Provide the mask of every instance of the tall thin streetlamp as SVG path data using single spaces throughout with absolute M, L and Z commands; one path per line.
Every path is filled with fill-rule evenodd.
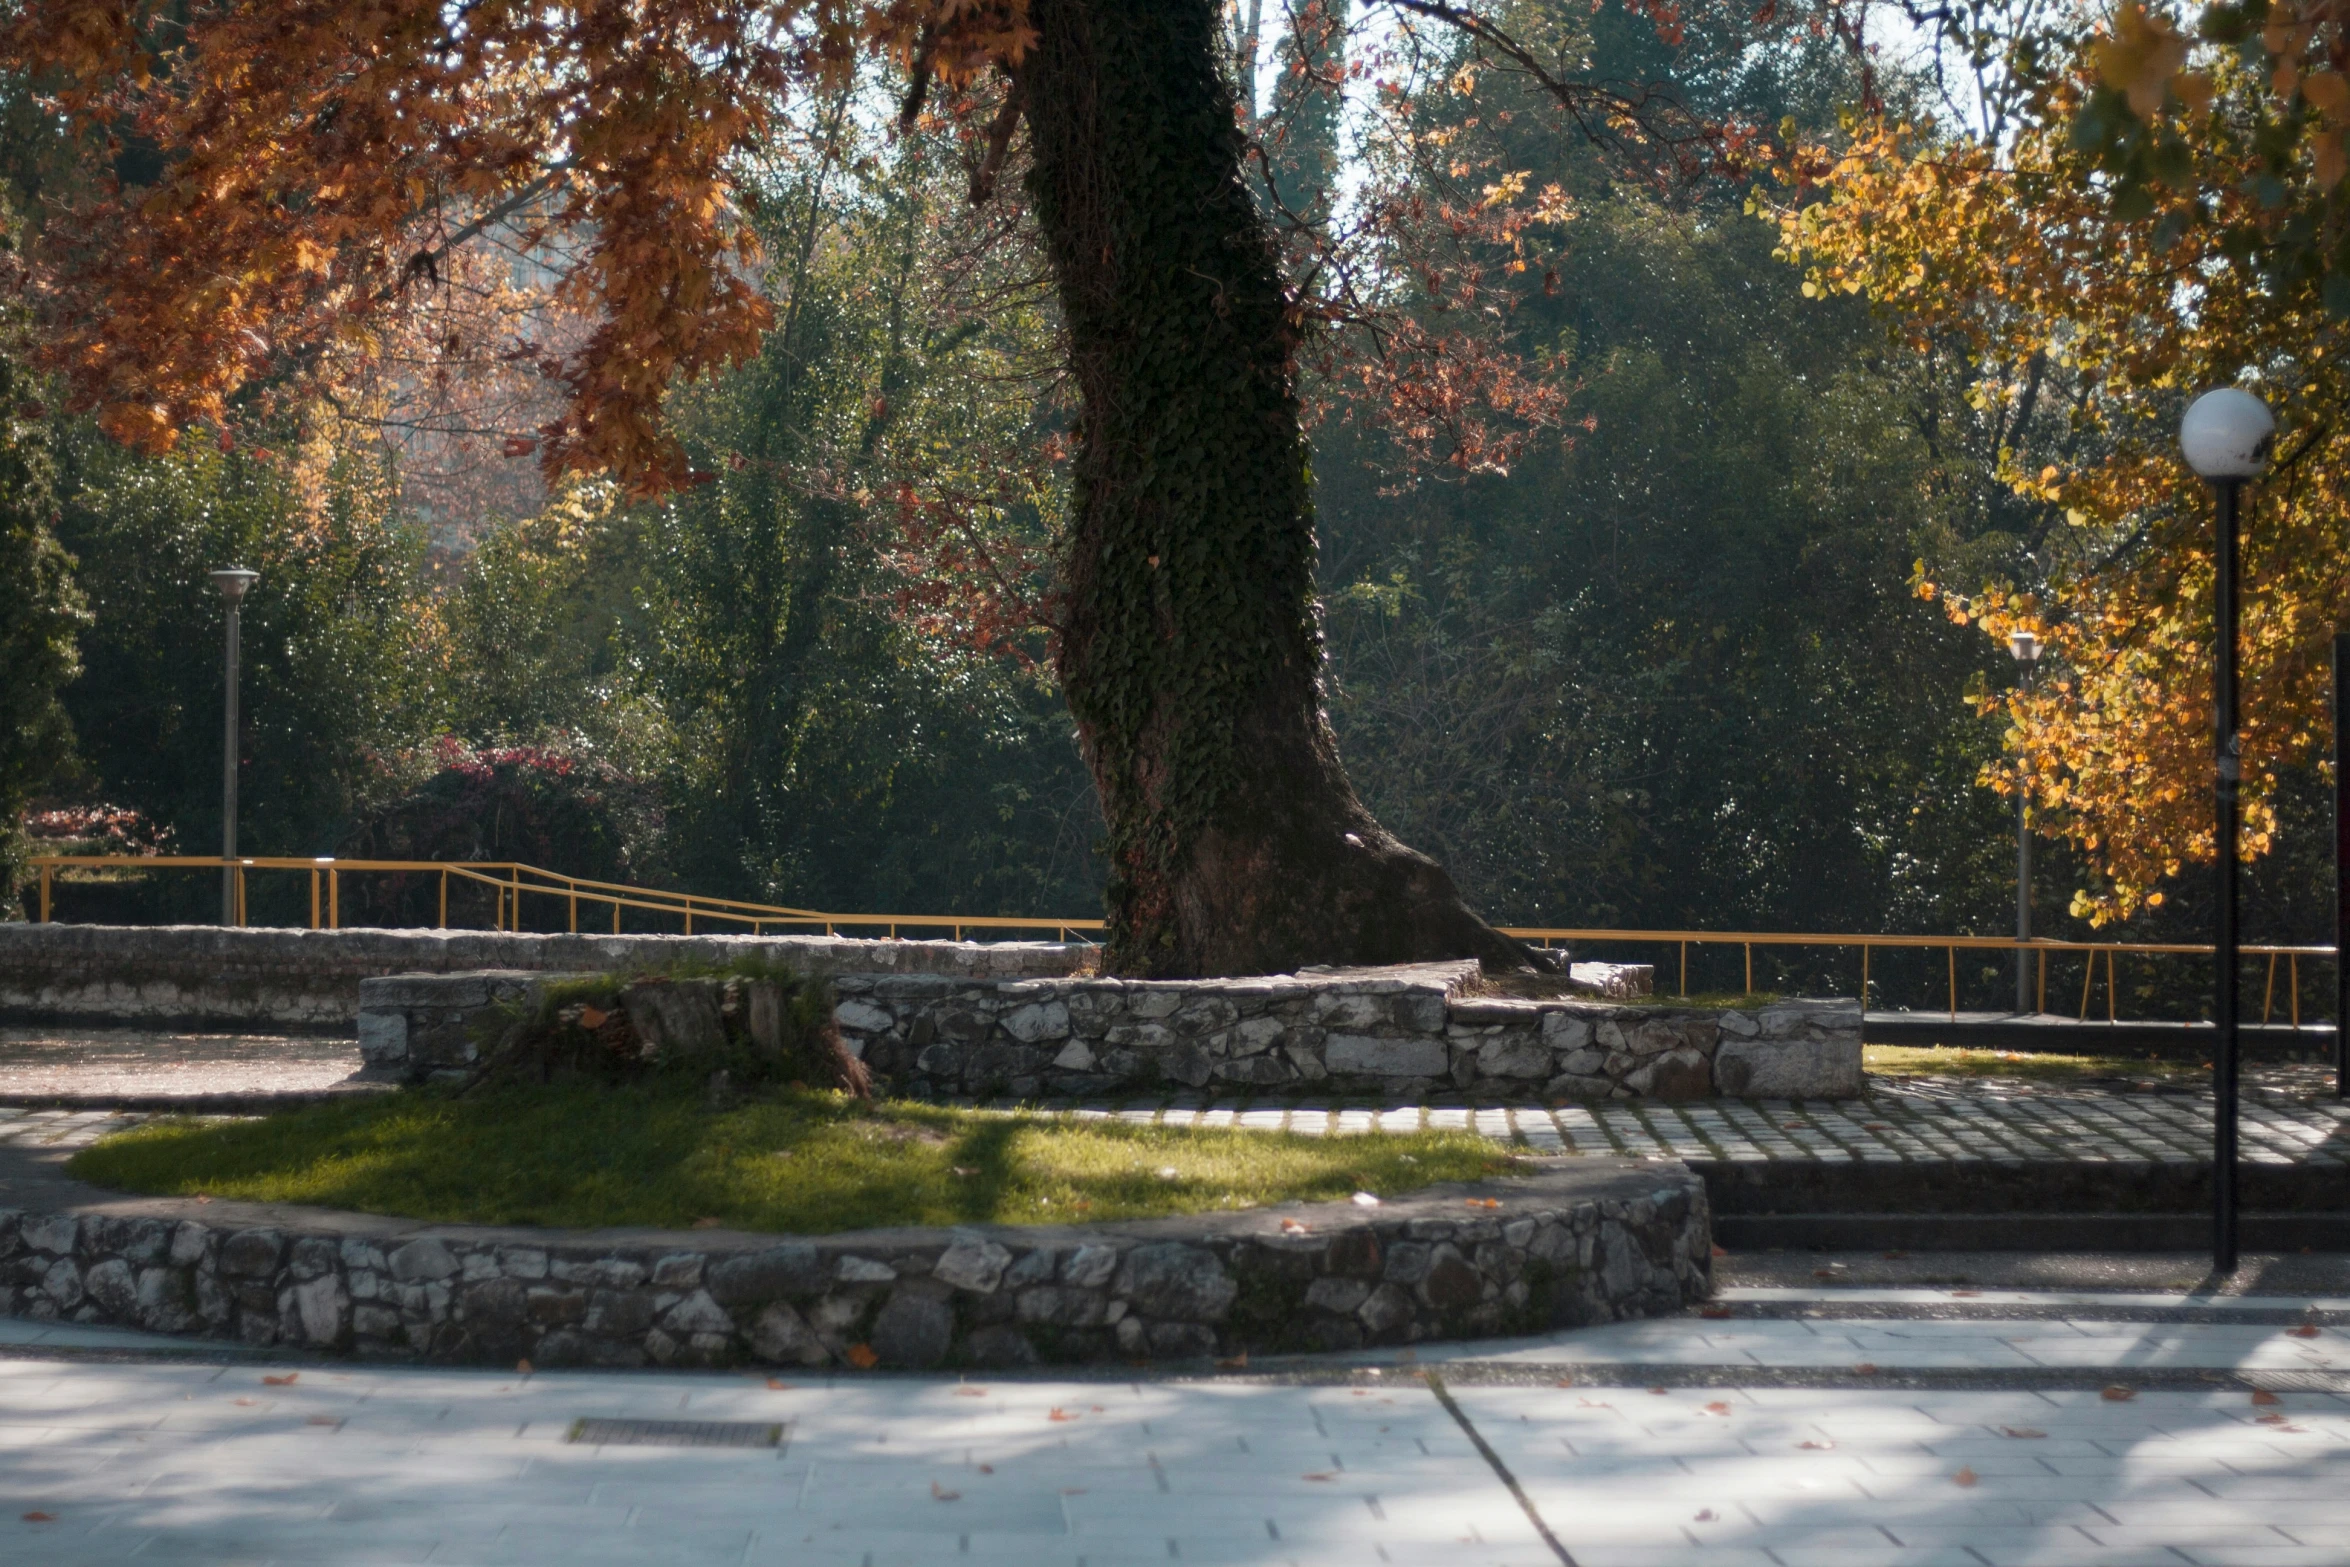
M 2031 940 L 2031 837 L 2029 823 L 2029 771 L 2024 757 L 2019 754 L 2017 800 L 2017 856 L 2016 961 L 2015 965 L 2016 1013 L 2022 1015 L 2035 1011 L 2028 973 L 2030 955 L 2024 944 Z M 2045 644 L 2030 630 L 2017 630 L 2009 635 L 2009 648 L 2019 667 L 2021 688 L 2028 692 Z
M 2188 464 L 2217 490 L 2214 719 L 2215 725 L 2215 842 L 2214 1257 L 2215 1271 L 2231 1275 L 2237 1266 L 2238 935 L 2237 912 L 2240 745 L 2237 682 L 2238 640 L 2238 524 L 2241 488 L 2265 469 L 2275 428 L 2273 416 L 2260 398 L 2238 387 L 2206 392 L 2189 407 L 2181 426 L 2181 446 Z
M 237 820 L 238 815 L 240 614 L 242 598 L 258 579 L 258 573 L 239 566 L 210 571 L 210 580 L 221 594 L 226 606 L 222 852 L 222 924 L 229 927 L 241 923 L 236 894 Z

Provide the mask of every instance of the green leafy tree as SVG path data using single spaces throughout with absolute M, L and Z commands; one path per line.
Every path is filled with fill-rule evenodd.
M 388 472 L 364 457 L 346 457 L 308 494 L 290 465 L 265 453 L 188 450 L 165 459 L 136 455 L 83 428 L 68 445 L 60 537 L 79 557 L 93 622 L 83 641 L 84 672 L 65 698 L 100 795 L 143 811 L 195 853 L 219 843 L 223 609 L 205 573 L 235 563 L 261 573 L 243 608 L 239 847 L 252 854 L 332 854 L 352 821 L 370 805 L 404 787 L 391 760 L 422 745 L 440 726 L 438 619 L 423 580 L 421 538 L 394 516 Z M 186 877 L 180 907 L 203 908 L 207 891 Z
M 27 803 L 38 790 L 67 778 L 74 753 L 73 730 L 60 693 L 78 672 L 77 634 L 88 620 L 72 575 L 72 561 L 52 531 L 58 510 L 46 422 L 25 406 L 34 392 L 20 360 L 0 341 L 0 672 L 0 834 L 0 917 L 12 917 L 25 849 L 21 823 Z

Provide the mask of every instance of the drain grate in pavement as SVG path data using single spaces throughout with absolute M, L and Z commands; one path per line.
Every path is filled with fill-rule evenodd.
M 582 1418 L 574 1421 L 566 1438 L 569 1443 L 591 1445 L 649 1445 L 695 1447 L 753 1448 L 781 1447 L 784 1429 L 781 1423 Z

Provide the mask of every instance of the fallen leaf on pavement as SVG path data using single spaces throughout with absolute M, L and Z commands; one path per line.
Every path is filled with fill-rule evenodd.
M 994 1468 L 991 1464 L 982 1463 L 977 1466 L 978 1472 L 982 1474 L 994 1474 Z
M 1718 1516 L 1714 1510 L 1708 1508 L 1700 1510 L 1695 1516 L 1693 1521 L 1706 1522 L 1716 1521 Z
M 846 1357 L 853 1366 L 859 1369 L 870 1369 L 878 1363 L 878 1355 L 868 1344 L 858 1343 L 849 1346 L 846 1352 Z
M 1337 1477 L 1336 1472 L 1315 1472 L 1304 1474 L 1301 1478 L 1307 1481 L 1318 1482 L 1325 1482 L 1334 1481 Z
M 1807 1440 L 1798 1444 L 1800 1449 L 1821 1451 L 1832 1450 L 1835 1446 L 1835 1442 L 1828 1440 Z
M 311 1426 L 332 1427 L 339 1427 L 342 1422 L 339 1418 L 328 1415 L 315 1415 L 308 1417 L 306 1424 Z
M 1309 1233 L 1309 1226 L 1294 1219 L 1283 1219 L 1280 1227 L 1282 1234 L 1297 1235 Z
M 1875 1363 L 1863 1361 L 1855 1364 L 1852 1369 L 1855 1374 L 1864 1376 L 1877 1374 L 1878 1368 Z
M 776 1390 L 780 1391 L 793 1389 L 793 1385 L 779 1379 L 769 1378 L 766 1382 L 766 1387 L 771 1390 Z
M 2117 1384 L 2108 1386 L 2102 1390 L 2101 1396 L 2105 1401 L 2124 1402 L 2132 1400 L 2135 1396 L 2136 1389 L 2123 1385 Z
M 1713 1320 L 1721 1320 L 1728 1319 L 1733 1315 L 1728 1307 L 1710 1307 L 1702 1310 L 1700 1314 L 1702 1318 Z
M 1467 1206 L 1485 1209 L 1499 1209 L 1502 1205 L 1498 1199 L 1484 1198 L 1485 1199 L 1473 1198 L 1467 1200 Z
M 988 1395 L 986 1389 L 965 1385 L 960 1385 L 954 1391 L 955 1396 L 972 1397 L 983 1397 Z
M 233 1401 L 238 1407 L 251 1407 L 255 1405 L 256 1401 L 252 1399 L 239 1397 Z
M 2305 1323 L 2287 1330 L 2289 1335 L 2299 1338 L 2307 1339 L 2319 1336 L 2320 1330 L 2316 1325 Z
M 518 1360 L 516 1369 L 518 1374 L 526 1376 L 533 1374 L 535 1369 L 532 1362 L 526 1358 Z
M 1661 1386 L 1656 1386 L 1648 1389 L 1648 1391 L 1651 1395 L 1662 1396 L 1668 1394 L 1668 1389 Z
M 1714 1401 L 1704 1405 L 1703 1413 L 1717 1416 L 1726 1417 L 1731 1413 L 1731 1406 L 1725 1401 Z
M 1953 1298 L 1971 1298 L 1980 1297 L 1981 1291 L 1973 1289 L 1953 1289 L 1948 1292 Z
M 2250 1396 L 2250 1403 L 2256 1406 L 2274 1406 L 2282 1402 L 2276 1393 L 2267 1389 L 2255 1389 Z
M 1215 1363 L 1219 1369 L 1239 1370 L 1248 1368 L 1248 1355 L 1245 1350 L 1232 1357 L 1219 1359 Z
M 1711 1247 L 1711 1255 L 1716 1258 L 1720 1258 L 1727 1257 L 1729 1254 L 1726 1249 L 1717 1244 Z
M 2001 1426 L 2002 1435 L 2016 1439 L 2044 1439 L 2048 1433 L 2037 1428 Z
M 1979 1476 L 1969 1467 L 1962 1467 L 1953 1477 L 1954 1483 L 1961 1487 L 1974 1487 L 1978 1482 Z
M 1048 1421 L 1063 1422 L 1072 1421 L 1080 1418 L 1077 1414 L 1073 1414 L 1058 1406 L 1053 1406 L 1048 1413 Z
M 292 1385 L 298 1381 L 299 1372 L 282 1375 L 264 1375 L 262 1381 L 264 1385 L 275 1386 L 283 1386 Z
M 945 1490 L 934 1480 L 931 1485 L 931 1493 L 934 1499 L 944 1502 L 960 1500 L 960 1492 Z
M 56 1521 L 56 1515 L 43 1511 L 27 1511 L 21 1515 L 23 1521 L 37 1523 Z

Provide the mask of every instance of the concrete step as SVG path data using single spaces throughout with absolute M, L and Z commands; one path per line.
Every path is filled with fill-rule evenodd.
M 1876 1212 L 1717 1214 L 1713 1224 L 1716 1244 L 1735 1250 L 2050 1252 L 2183 1252 L 2209 1248 L 2212 1241 L 2213 1217 L 2208 1209 L 2198 1212 L 2061 1212 L 1976 1214 Z M 2241 1212 L 2238 1219 L 2239 1245 L 2247 1252 L 2350 1252 L 2350 1212 Z
M 2005 1219 L 2031 1215 L 2095 1213 L 2157 1215 L 2208 1212 L 2213 1196 L 2209 1161 L 1988 1159 L 1891 1162 L 1794 1159 L 1687 1161 L 1704 1180 L 1718 1222 L 1732 1216 L 1887 1214 Z M 2244 1162 L 2238 1169 L 2239 1202 L 2245 1212 L 2350 1215 L 2350 1166 L 2332 1163 L 2276 1164 Z

